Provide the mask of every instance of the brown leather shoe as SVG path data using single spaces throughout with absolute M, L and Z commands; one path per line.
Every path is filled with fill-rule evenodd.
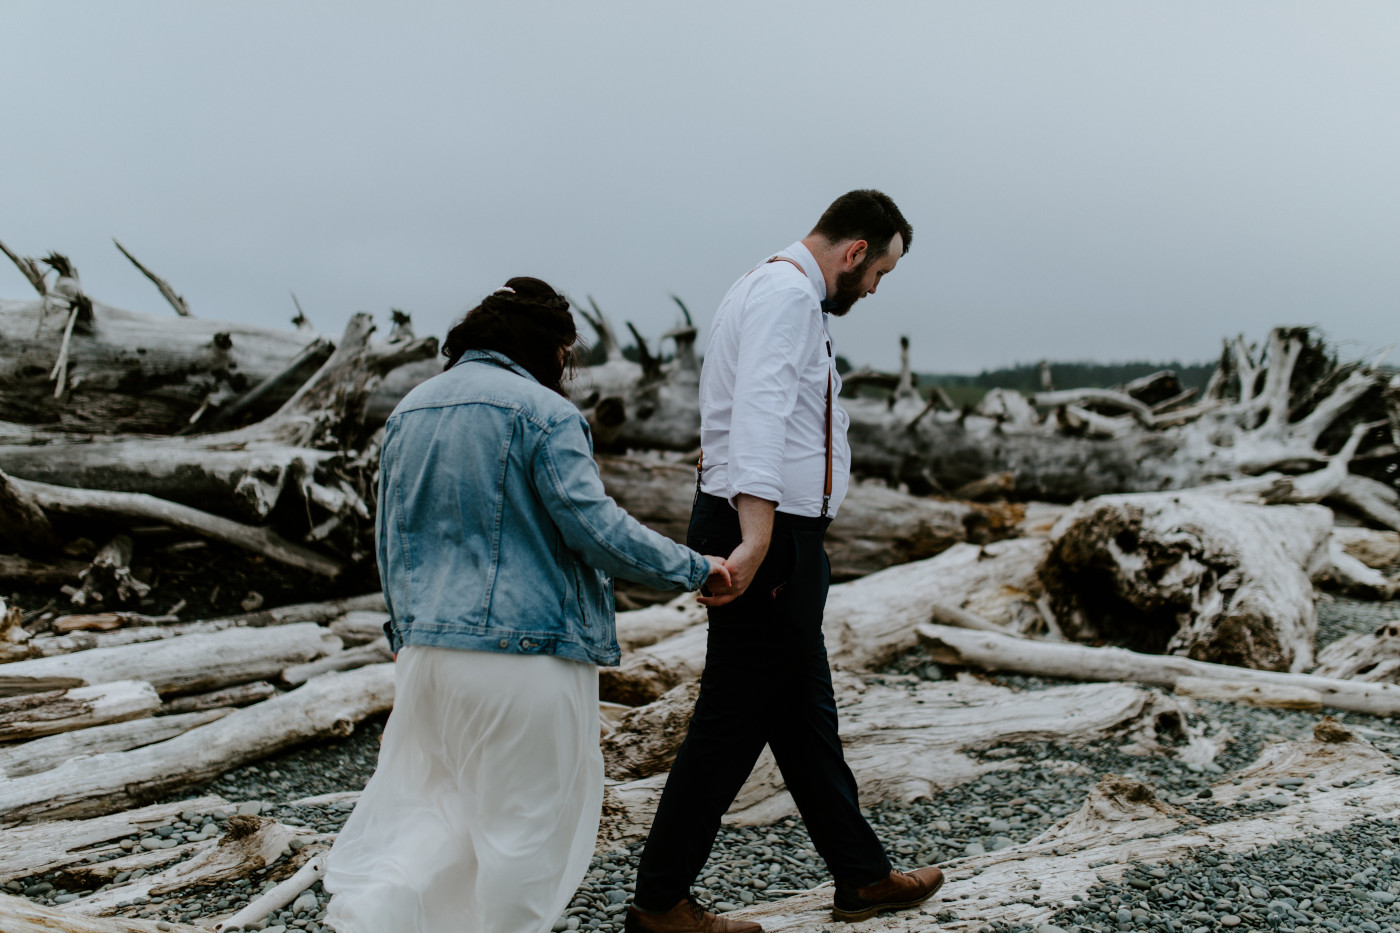
M 629 905 L 624 926 L 624 933 L 762 933 L 762 927 L 758 923 L 724 918 L 704 909 L 691 898 L 684 898 L 669 911 L 662 913 L 653 913 L 640 910 L 634 905 Z
M 880 912 L 901 910 L 919 905 L 936 893 L 944 882 L 944 875 L 938 867 L 924 867 L 911 872 L 892 870 L 887 878 L 873 884 L 858 888 L 837 884 L 832 915 L 834 919 L 849 922 L 861 921 L 873 917 Z

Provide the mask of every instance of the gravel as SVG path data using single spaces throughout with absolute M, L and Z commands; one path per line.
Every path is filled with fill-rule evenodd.
M 1050 922 L 1028 925 L 988 924 L 985 933 L 1070 933 L 1262 931 L 1400 933 L 1400 822 L 1371 819 L 1338 832 L 1289 840 L 1234 856 L 1206 851 L 1167 865 L 1134 865 L 1120 883 L 1096 885 L 1062 906 Z M 1021 761 L 1022 769 L 998 771 L 913 804 L 887 803 L 866 811 L 897 867 L 908 868 L 1023 843 L 1079 808 L 1090 788 L 1107 772 L 1150 783 L 1160 796 L 1210 823 L 1277 808 L 1269 793 L 1222 808 L 1208 789 L 1254 761 L 1266 743 L 1306 737 L 1321 714 L 1256 708 L 1223 702 L 1195 701 L 1202 714 L 1187 723 L 1227 729 L 1233 739 L 1210 766 L 1189 765 L 1173 758 L 1127 756 L 1113 744 L 1078 747 L 1049 743 L 1002 745 L 974 754 L 989 763 Z M 799 819 L 789 818 L 762 827 L 724 827 L 694 892 L 720 912 L 786 897 L 829 879 Z M 324 741 L 225 773 L 200 789 L 237 801 L 282 801 L 361 788 L 373 770 L 383 718 L 371 720 L 346 739 Z M 631 895 L 641 843 L 598 855 L 554 930 L 620 931 Z M 187 922 L 236 910 L 287 873 L 275 867 L 240 882 L 129 904 L 121 914 Z M 1319 602 L 1319 644 L 1400 618 L 1400 606 L 1331 598 Z M 294 904 L 252 928 L 275 932 L 319 931 L 328 896 L 318 884 Z M 220 831 L 227 814 L 188 818 L 127 839 L 125 845 L 135 850 Z M 316 807 L 269 806 L 263 813 L 316 832 L 335 832 L 348 816 L 348 804 Z M 60 872 L 12 881 L 5 889 L 47 904 L 64 902 L 87 891 L 69 890 Z M 1329 711 L 1381 748 L 1400 756 L 1400 725 L 1393 720 Z M 951 675 L 916 649 L 897 660 L 884 673 L 940 680 Z M 992 680 L 1023 690 L 1044 689 L 1061 683 L 1042 678 L 1000 675 Z

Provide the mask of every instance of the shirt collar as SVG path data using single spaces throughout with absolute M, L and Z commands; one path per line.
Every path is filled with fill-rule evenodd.
M 827 286 L 820 267 L 810 250 L 799 240 L 776 255 L 785 255 L 797 261 L 812 284 L 817 293 L 819 301 L 824 301 L 827 297 Z
M 538 384 L 538 380 L 525 369 L 504 354 L 494 351 L 482 349 L 466 350 L 453 366 L 453 368 L 465 362 L 480 361 L 488 361 L 510 370 Z

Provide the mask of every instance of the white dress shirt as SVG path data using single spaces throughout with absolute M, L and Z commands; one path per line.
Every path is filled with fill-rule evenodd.
M 826 464 L 826 397 L 829 375 L 833 402 L 833 482 L 828 514 L 834 516 L 848 489 L 851 456 L 847 436 L 849 418 L 839 404 L 840 378 L 836 371 L 826 314 L 820 309 L 827 289 L 817 262 L 801 241 L 776 254 L 796 260 L 803 272 L 789 262 L 762 263 L 736 282 L 724 297 L 715 316 L 705 354 L 699 389 L 703 456 L 702 491 L 731 501 L 745 493 L 777 503 L 777 511 L 799 516 L 817 516 L 821 514 Z

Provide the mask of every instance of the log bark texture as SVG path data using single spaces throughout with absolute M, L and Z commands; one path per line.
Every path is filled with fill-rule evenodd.
M 46 773 L 0 782 L 0 823 L 96 816 L 135 806 L 188 785 L 195 784 L 286 747 L 324 735 L 348 735 L 362 718 L 389 710 L 393 701 L 393 665 L 383 664 L 348 672 L 324 675 L 291 692 L 235 712 L 215 722 L 191 730 L 169 740 L 132 750 L 72 760 Z
M 116 680 L 70 689 L 22 695 L 0 700 L 0 742 L 13 742 L 151 716 L 160 708 L 160 700 L 151 684 L 140 680 Z
M 120 680 L 139 679 L 150 683 L 161 694 L 198 692 L 275 677 L 287 666 L 312 660 L 341 647 L 338 639 L 319 626 L 308 622 L 267 629 L 232 628 L 211 634 L 191 635 L 149 643 L 98 649 L 15 662 L 0 667 L 0 695 L 15 695 L 49 688 L 43 685 L 62 681 L 76 686 L 100 684 Z
M 1333 516 L 1322 506 L 1264 506 L 1241 504 L 1205 495 L 1164 493 L 1103 497 L 1080 504 L 1063 518 L 1052 535 L 1052 547 L 1039 573 L 1061 627 L 1072 640 L 1118 643 L 1142 651 L 1178 654 L 1201 660 L 1269 670 L 1305 671 L 1312 666 L 1316 614 L 1311 576 L 1317 561 L 1325 559 Z
M 231 709 L 214 709 L 205 711 L 152 717 L 91 727 L 35 739 L 13 747 L 0 748 L 0 777 L 15 778 L 47 771 L 73 758 L 128 750 L 163 741 L 226 716 Z
M 934 625 L 919 625 L 918 638 L 938 663 L 979 669 L 1010 671 L 1071 680 L 1142 683 L 1171 689 L 1179 678 L 1205 678 L 1237 684 L 1301 688 L 1317 692 L 1325 706 L 1382 717 L 1400 714 L 1400 686 L 1291 673 L 1250 669 L 1199 661 L 1177 656 L 1142 654 L 1116 647 L 1098 648 L 1073 644 L 1048 643 Z

